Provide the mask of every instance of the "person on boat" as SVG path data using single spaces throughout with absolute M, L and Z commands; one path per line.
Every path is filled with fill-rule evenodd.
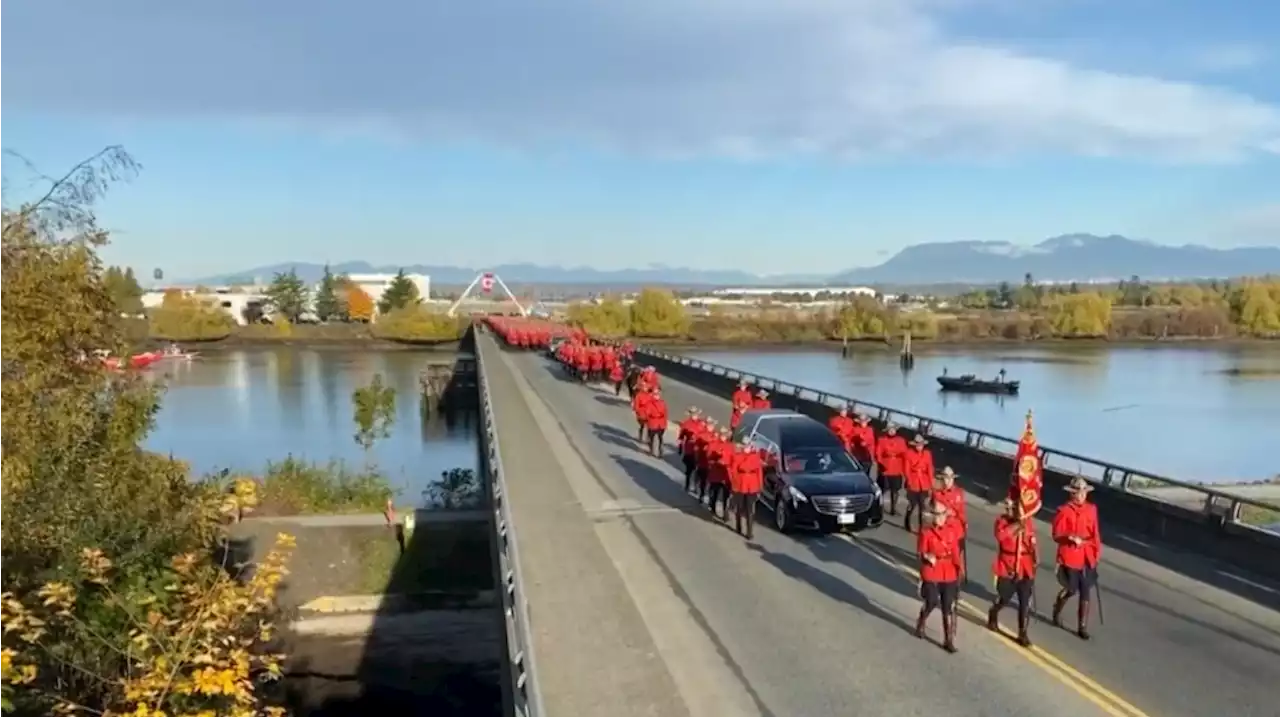
M 855 424 L 849 414 L 849 406 L 842 406 L 834 416 L 829 420 L 828 427 L 840 440 L 844 446 L 846 451 L 852 453 L 852 445 L 855 428 Z
M 917 638 L 924 639 L 928 618 L 934 610 L 941 609 L 944 635 L 944 649 L 952 654 L 958 651 L 955 643 L 957 624 L 956 608 L 959 596 L 959 582 L 962 566 L 958 545 L 958 533 L 947 524 L 949 513 L 945 505 L 935 502 L 928 506 L 927 518 L 931 524 L 920 532 L 917 542 L 917 553 L 920 563 L 919 573 L 922 604 L 917 620 L 914 633 Z
M 645 414 L 645 425 L 648 437 L 648 446 L 650 454 L 661 458 L 663 451 L 663 444 L 668 423 L 668 407 L 666 402 L 659 391 L 655 389 L 650 395 Z
M 1021 646 L 1030 647 L 1029 627 L 1031 623 L 1035 576 L 1038 562 L 1038 548 L 1033 519 L 1020 517 L 1016 501 L 1007 498 L 1002 501 L 1003 514 L 997 517 L 994 528 L 997 552 L 993 565 L 997 595 L 987 614 L 987 628 L 993 631 L 999 631 L 999 612 L 1010 604 L 1016 595 L 1018 603 L 1018 624 L 1017 641 Z
M 935 475 L 933 456 L 927 446 L 928 442 L 923 434 L 916 433 L 903 458 L 903 472 L 907 497 L 907 507 L 904 519 L 904 527 L 908 532 L 912 532 L 912 517 L 917 514 L 918 528 L 923 529 L 923 514 L 929 502 L 930 495 L 934 487 Z
M 763 487 L 764 464 L 759 451 L 751 446 L 748 436 L 744 436 L 733 455 L 731 484 L 733 491 L 732 500 L 735 519 L 735 530 L 748 540 L 752 540 L 755 510 L 759 495 Z
M 858 412 L 851 439 L 852 453 L 856 459 L 870 470 L 874 462 L 876 438 L 874 429 L 870 422 L 870 418 L 864 413 Z
M 879 466 L 878 479 L 882 492 L 887 493 L 889 502 L 889 515 L 896 516 L 900 493 L 904 484 L 904 461 L 908 449 L 906 441 L 898 432 L 896 424 L 890 423 L 886 426 L 885 435 L 876 440 L 875 459 Z
M 771 403 L 768 397 L 769 393 L 763 389 L 759 389 L 756 393 L 751 406 L 752 410 L 763 410 L 771 408 Z
M 1070 493 L 1070 500 L 1058 509 L 1052 523 L 1052 534 L 1057 547 L 1057 576 L 1061 589 L 1053 605 L 1052 620 L 1055 626 L 1062 627 L 1061 616 L 1070 598 L 1074 596 L 1078 599 L 1076 634 L 1082 639 L 1089 640 L 1088 625 L 1092 593 L 1097 583 L 1097 572 L 1102 546 L 1097 507 L 1088 501 L 1088 494 L 1094 489 L 1084 478 L 1077 476 L 1064 488 Z
M 736 429 L 740 423 L 742 414 L 750 408 L 752 403 L 752 396 L 748 382 L 744 379 L 739 381 L 736 389 L 733 393 L 731 399 L 731 410 L 730 425 L 731 429 Z

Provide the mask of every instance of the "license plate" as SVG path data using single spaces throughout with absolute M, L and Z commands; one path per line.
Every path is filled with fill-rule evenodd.
M 843 525 L 852 524 L 856 522 L 857 516 L 854 514 L 841 514 L 837 516 L 837 520 L 838 524 Z

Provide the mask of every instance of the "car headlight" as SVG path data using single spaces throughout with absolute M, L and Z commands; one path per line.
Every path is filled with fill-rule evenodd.
M 808 500 L 804 494 L 793 486 L 788 486 L 788 492 L 794 502 L 807 502 Z

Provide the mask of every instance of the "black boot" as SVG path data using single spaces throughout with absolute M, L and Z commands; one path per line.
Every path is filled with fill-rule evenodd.
M 917 620 L 913 634 L 918 639 L 925 639 L 926 623 L 930 611 L 926 608 L 921 608 Z
M 1085 640 L 1089 640 L 1091 636 L 1088 630 L 1088 622 L 1090 610 L 1090 601 L 1086 599 L 1082 595 L 1078 605 L 1078 623 L 1077 634 L 1080 639 Z
M 1033 646 L 1029 636 L 1029 628 L 1031 620 L 1031 613 L 1029 606 L 1025 606 L 1020 605 L 1018 619 L 1018 634 L 1017 641 L 1019 645 L 1028 648 Z
M 897 491 L 891 491 L 890 498 L 890 510 L 889 512 L 891 516 L 898 516 L 898 509 L 899 497 Z
M 1069 596 L 1065 594 L 1060 593 L 1055 600 L 1052 611 L 1052 624 L 1057 627 L 1062 628 L 1061 616 Z
M 953 613 L 943 612 L 944 634 L 944 649 L 949 653 L 953 654 L 959 651 L 955 643 L 957 627 L 957 616 Z
M 999 632 L 999 625 L 998 616 L 1003 606 L 997 603 L 990 608 L 987 615 L 987 628 L 992 631 Z
M 912 530 L 911 525 L 913 512 L 914 510 L 913 506 L 909 505 L 905 513 L 903 525 L 905 530 L 910 533 Z

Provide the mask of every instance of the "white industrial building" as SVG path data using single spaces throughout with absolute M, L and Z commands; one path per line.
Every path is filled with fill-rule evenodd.
M 247 323 L 245 319 L 246 309 L 256 304 L 262 315 L 270 315 L 270 303 L 263 284 L 244 287 L 213 287 L 200 292 L 187 288 L 172 287 L 165 289 L 147 291 L 141 296 L 144 309 L 154 309 L 161 306 L 166 290 L 181 290 L 186 295 L 203 300 L 228 312 L 237 323 L 243 325 Z M 397 274 L 354 274 L 346 278 L 372 298 L 376 305 L 394 280 Z M 425 274 L 406 274 L 406 278 L 416 286 L 420 296 L 424 301 L 430 296 L 430 278 Z M 319 285 L 312 287 L 312 299 L 316 290 Z
M 861 295 L 874 297 L 879 293 L 873 288 L 863 286 L 845 287 L 828 286 L 814 287 L 805 287 L 756 287 L 728 288 L 713 290 L 710 294 L 717 297 L 731 296 L 754 297 L 766 297 L 774 295 L 797 295 L 813 297 L 823 294 L 839 297 L 848 297 Z
M 395 279 L 397 274 L 352 274 L 347 276 L 347 279 L 366 293 L 377 303 Z M 420 298 L 426 301 L 430 296 L 430 277 L 422 274 L 405 274 L 406 278 L 416 286 Z

